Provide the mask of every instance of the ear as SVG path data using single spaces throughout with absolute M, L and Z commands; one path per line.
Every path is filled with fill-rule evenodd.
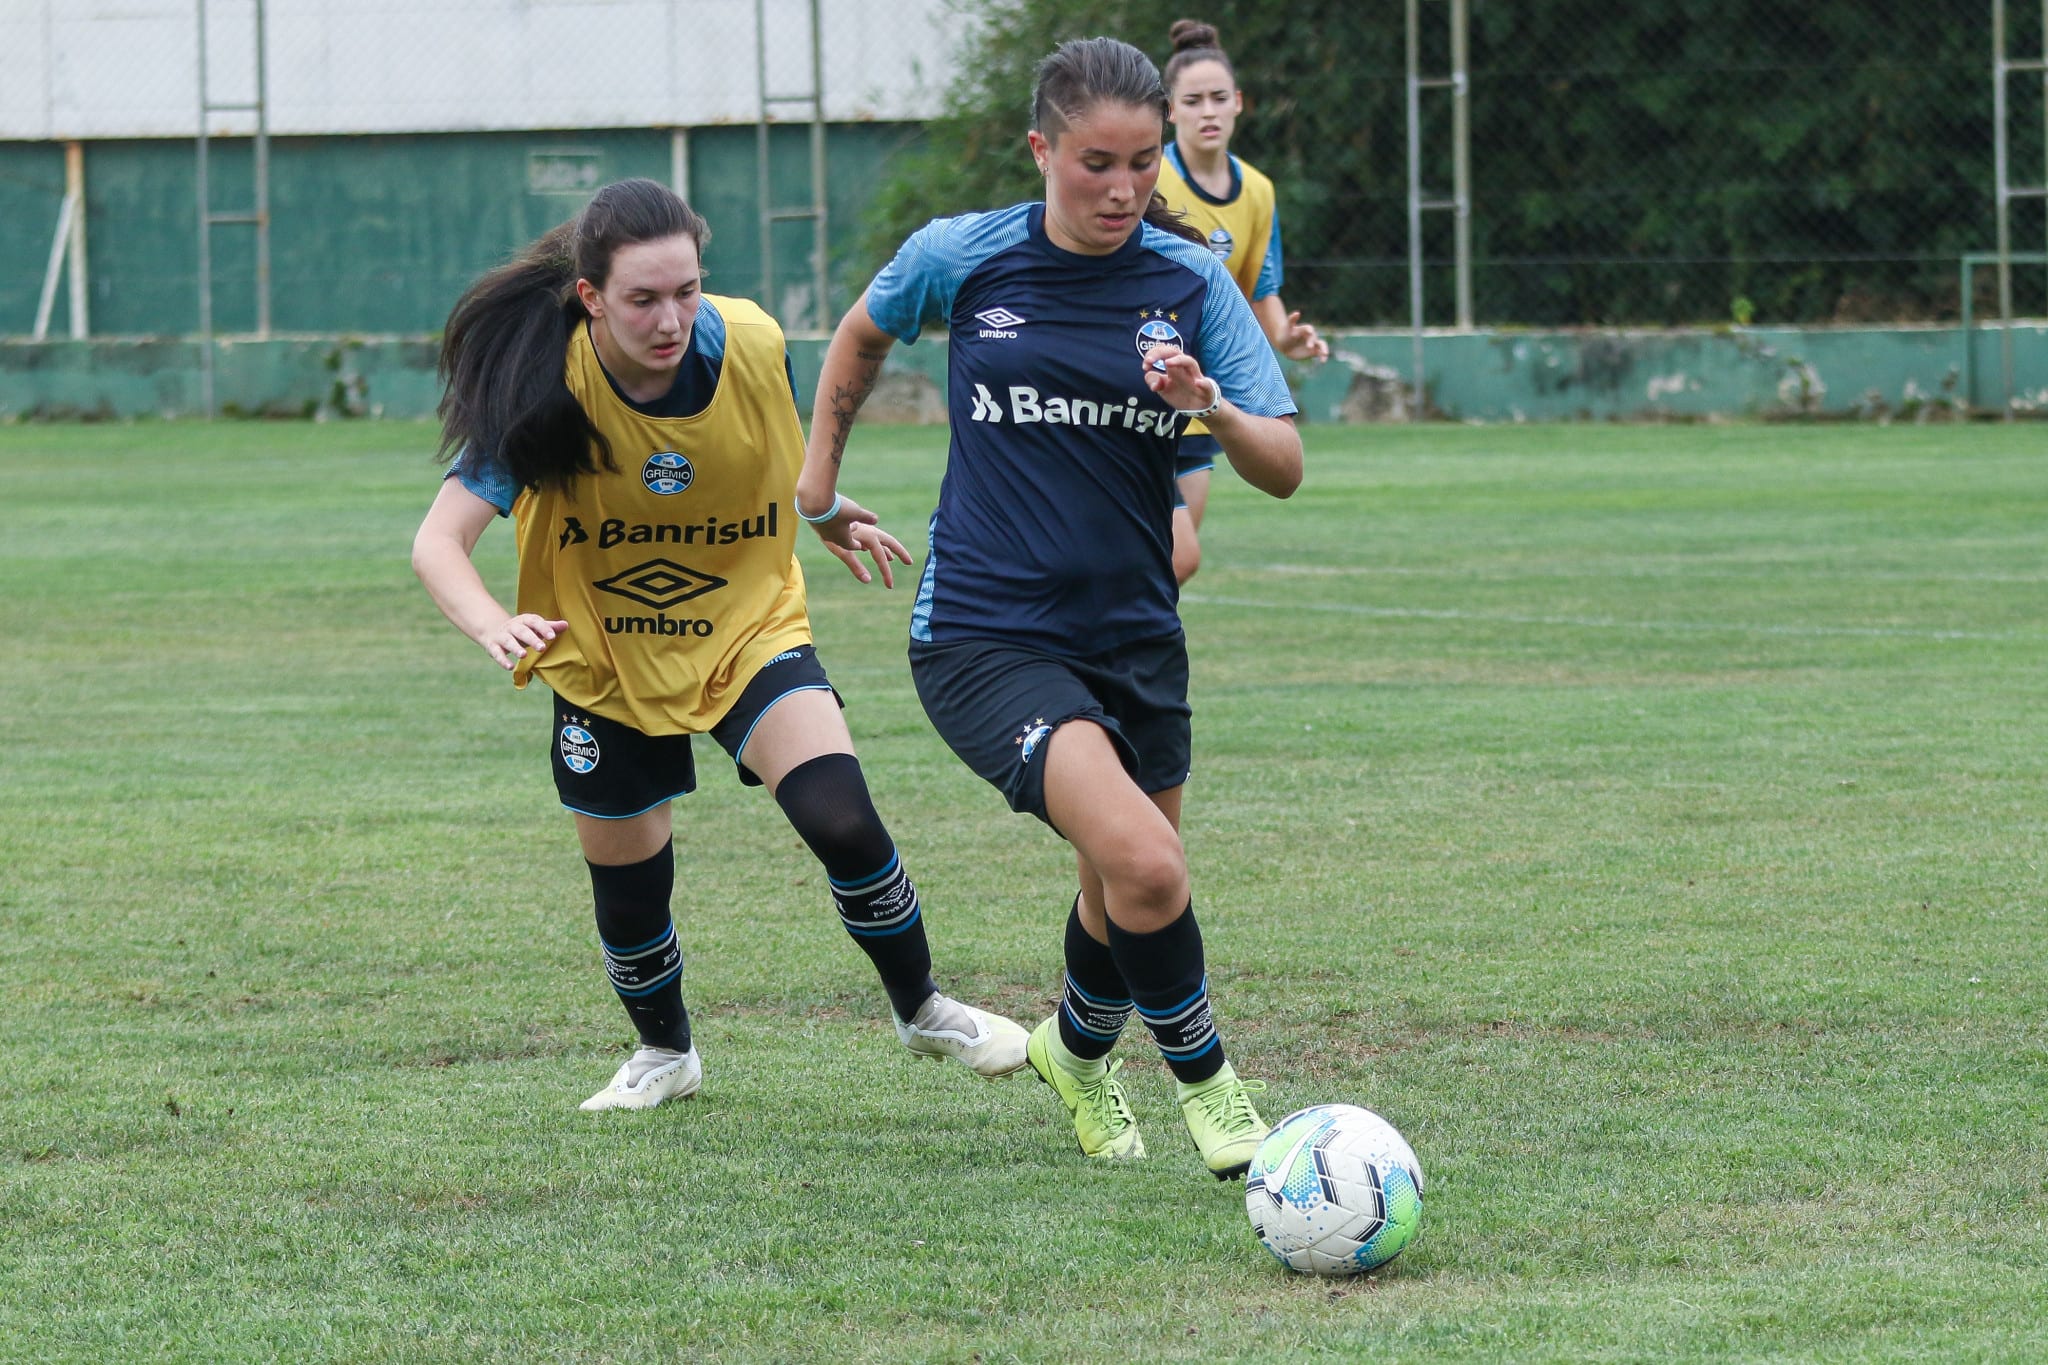
M 1049 173 L 1049 158 L 1051 151 L 1050 141 L 1039 131 L 1034 129 L 1027 132 L 1027 141 L 1040 174 L 1045 175 Z
M 588 314 L 594 318 L 601 318 L 603 314 L 603 305 L 601 293 L 586 279 L 579 277 L 575 286 L 578 296 Z

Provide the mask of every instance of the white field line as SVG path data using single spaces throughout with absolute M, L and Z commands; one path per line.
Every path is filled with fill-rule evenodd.
M 1815 578 L 1942 583 L 1983 583 L 2048 584 L 2048 575 L 2019 573 L 1941 573 L 1808 567 L 1792 562 L 1759 562 L 1751 569 L 1682 564 L 1663 567 L 1561 569 L 1543 568 L 1485 570 L 1389 566 L 1277 564 L 1262 567 L 1261 572 L 1282 576 L 1325 577 L 1406 577 L 1505 581 L 1520 578 L 1619 578 L 1709 578 L 1754 579 L 1767 572 Z
M 1727 633 L 1800 638 L 1886 638 L 1955 641 L 2033 641 L 2048 638 L 2037 632 L 1986 632 L 1899 627 L 1845 627 L 1668 621 L 1477 612 L 1458 610 L 1372 606 L 1348 603 L 1282 602 L 1184 593 L 1180 600 L 1186 604 L 1227 607 L 1276 613 L 1299 612 L 1335 613 L 1376 619 L 1423 620 L 1548 626 L 1661 633 Z

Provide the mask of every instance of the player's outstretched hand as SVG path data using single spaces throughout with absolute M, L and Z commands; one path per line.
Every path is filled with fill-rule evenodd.
M 567 620 L 550 620 L 534 613 L 524 613 L 510 617 L 494 630 L 488 632 L 478 641 L 501 668 L 509 670 L 530 650 L 537 654 L 544 652 L 548 644 L 568 628 Z
M 877 515 L 840 493 L 836 515 L 828 521 L 810 523 L 825 545 L 849 570 L 860 583 L 870 583 L 879 571 L 885 588 L 893 588 L 893 562 L 914 563 L 906 548 L 896 537 L 879 528 Z M 875 564 L 872 572 L 862 560 L 864 554 Z
M 1286 331 L 1278 349 L 1292 360 L 1325 362 L 1330 354 L 1328 342 L 1321 337 L 1314 326 L 1300 322 L 1300 312 L 1296 310 L 1288 313 Z

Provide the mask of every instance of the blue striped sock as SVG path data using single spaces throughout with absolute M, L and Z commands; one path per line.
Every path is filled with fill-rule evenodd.
M 1090 1061 L 1106 1056 L 1116 1043 L 1132 1012 L 1134 1002 L 1108 946 L 1093 939 L 1080 922 L 1078 896 L 1067 920 L 1064 949 L 1066 969 L 1058 1026 L 1062 1043 L 1074 1057 Z
M 1167 927 L 1148 934 L 1131 933 L 1111 922 L 1109 926 L 1110 949 L 1131 991 L 1137 1013 L 1151 1033 L 1160 1052 L 1178 1080 L 1192 1085 L 1208 1079 L 1221 1070 L 1226 1058 L 1211 1007 L 1200 932 L 1191 905 Z

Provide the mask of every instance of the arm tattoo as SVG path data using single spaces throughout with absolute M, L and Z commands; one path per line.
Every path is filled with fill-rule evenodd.
M 830 405 L 832 422 L 830 458 L 835 467 L 840 466 L 845 445 L 855 416 L 875 386 L 887 351 L 856 350 L 857 362 L 851 382 L 834 388 L 830 396 Z

